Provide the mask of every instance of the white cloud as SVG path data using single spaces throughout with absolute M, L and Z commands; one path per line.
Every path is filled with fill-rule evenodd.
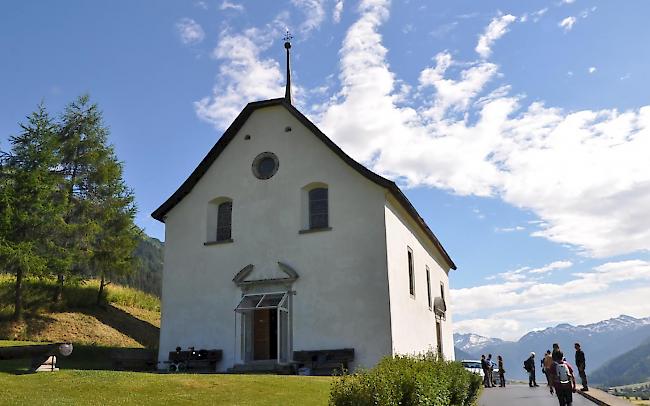
M 563 28 L 565 32 L 570 31 L 573 27 L 576 22 L 576 18 L 572 16 L 570 16 L 565 18 L 557 25 L 562 28 Z
M 481 335 L 487 337 L 512 339 L 521 336 L 522 326 L 521 322 L 515 319 L 507 319 L 501 318 L 497 319 L 489 318 L 477 318 L 457 321 L 459 320 L 454 320 L 453 325 L 454 333 L 472 333 Z
M 250 29 L 241 34 L 223 34 L 213 52 L 213 57 L 221 62 L 217 83 L 214 87 L 212 96 L 203 98 L 195 103 L 195 109 L 198 116 L 202 119 L 212 123 L 218 128 L 223 128 L 227 127 L 248 102 L 271 98 L 282 97 L 284 90 L 284 77 L 276 60 L 268 58 L 263 60 L 259 54 L 273 42 L 269 38 L 277 33 L 268 34 L 257 29 Z
M 483 90 L 487 82 L 494 77 L 497 71 L 497 66 L 491 63 L 483 62 L 478 63 L 462 71 L 460 80 L 456 80 L 445 78 L 445 74 L 452 64 L 452 55 L 445 51 L 436 55 L 436 66 L 431 68 L 424 69 L 420 74 L 419 80 L 421 88 L 431 87 L 435 88 L 436 92 L 435 101 L 425 113 L 426 116 L 438 119 L 442 118 L 447 113 L 449 109 L 464 110 L 468 108 L 470 102 L 475 99 L 479 92 Z
M 529 16 L 532 17 L 532 21 L 535 23 L 539 21 L 546 13 L 548 11 L 548 7 L 547 7 L 540 9 L 533 12 L 529 14 L 530 13 L 524 13 L 524 14 L 520 16 L 519 21 L 522 22 L 527 22 L 529 18 Z
M 340 22 L 343 9 L 344 5 L 344 0 L 338 0 L 335 5 L 332 16 L 332 18 L 335 23 L 339 23 Z
M 495 232 L 502 233 L 506 233 L 525 230 L 525 228 L 521 226 L 516 226 L 514 227 L 497 227 L 495 228 Z
M 181 40 L 185 44 L 196 44 L 201 42 L 204 38 L 205 34 L 201 26 L 197 22 L 190 18 L 183 18 L 176 23 L 176 27 Z
M 243 5 L 238 3 L 231 2 L 227 0 L 224 0 L 221 4 L 219 8 L 221 9 L 219 10 L 232 10 L 241 12 L 245 9 Z
M 524 306 L 526 308 L 492 312 L 489 317 L 484 317 L 460 320 L 454 320 L 454 330 L 457 331 L 457 325 L 462 329 L 457 332 L 472 332 L 472 326 L 484 336 L 513 340 L 518 339 L 527 332 L 552 326 L 562 323 L 570 323 L 574 325 L 582 325 L 596 322 L 624 314 L 639 318 L 646 317 L 650 314 L 650 303 L 647 299 L 648 291 L 646 286 L 625 288 L 577 297 L 570 292 L 566 292 L 562 299 L 552 300 L 542 303 Z M 508 321 L 503 330 L 498 327 L 501 320 Z
M 491 54 L 491 48 L 494 42 L 505 34 L 508 30 L 509 25 L 516 20 L 515 16 L 508 14 L 494 18 L 488 26 L 483 34 L 479 38 L 475 51 L 483 58 L 488 58 Z
M 528 270 L 528 274 L 543 274 L 548 273 L 554 270 L 569 268 L 574 264 L 570 261 L 556 261 L 542 267 Z
M 588 72 L 591 74 L 595 73 L 597 70 L 597 68 L 593 66 L 591 66 L 590 68 L 589 66 Z
M 350 27 L 341 50 L 341 89 L 332 102 L 322 107 L 315 121 L 347 152 L 383 175 L 398 179 L 407 186 L 429 186 L 447 189 L 461 195 L 496 196 L 515 206 L 532 211 L 543 221 L 531 235 L 578 247 L 583 254 L 600 257 L 649 249 L 650 245 L 650 217 L 646 214 L 650 203 L 650 162 L 642 152 L 650 149 L 650 106 L 630 111 L 604 110 L 568 112 L 536 102 L 523 106 L 523 96 L 511 95 L 507 86 L 489 90 L 487 86 L 498 77 L 498 66 L 485 61 L 468 64 L 455 62 L 448 52 L 438 53 L 435 65 L 421 70 L 418 97 L 427 102 L 415 109 L 412 103 L 402 103 L 395 76 L 385 60 L 386 52 L 378 28 L 388 15 L 387 6 L 363 4 L 361 18 Z
M 306 35 L 314 29 L 319 28 L 325 17 L 325 13 L 324 6 L 325 0 L 290 0 L 294 5 L 303 10 L 306 18 L 300 26 L 300 32 Z
M 548 272 L 548 268 L 561 269 L 566 268 L 572 265 L 569 261 L 560 261 L 541 268 L 534 269 L 524 268 L 498 274 L 505 282 L 467 288 L 451 290 L 451 301 L 454 314 L 458 317 L 469 316 L 488 311 L 491 315 L 497 308 L 506 311 L 510 308 L 518 307 L 524 302 L 530 307 L 552 302 L 569 295 L 575 300 L 582 296 L 599 295 L 607 291 L 614 285 L 624 282 L 636 282 L 640 285 L 646 285 L 650 278 L 650 262 L 639 260 L 627 260 L 629 261 L 609 262 L 596 267 L 588 272 L 572 273 L 573 278 L 563 283 L 550 283 L 542 282 L 522 274 Z M 494 292 L 499 299 L 495 301 L 493 295 L 485 295 L 481 292 Z M 647 307 L 650 314 L 650 302 Z
M 439 39 L 444 37 L 458 26 L 458 22 L 457 21 L 453 21 L 453 22 L 440 25 L 436 26 L 429 34 L 434 37 Z
M 199 0 L 194 3 L 195 6 L 204 10 L 208 10 L 209 6 L 208 5 L 205 1 Z
M 567 4 L 571 4 L 575 2 L 575 0 L 562 0 L 562 3 Z

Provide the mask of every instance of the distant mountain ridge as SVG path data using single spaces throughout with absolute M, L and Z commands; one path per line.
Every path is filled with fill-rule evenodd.
M 573 333 L 575 334 L 588 332 L 589 333 L 602 333 L 629 329 L 650 325 L 650 317 L 638 319 L 627 315 L 620 315 L 619 317 L 613 318 L 590 324 L 574 326 L 567 323 L 560 324 L 555 327 L 549 327 L 543 330 L 541 330 L 530 332 L 523 336 L 520 340 L 529 339 L 532 337 L 543 336 L 554 336 L 561 332 L 564 333 Z
M 522 367 L 523 361 L 527 358 L 531 351 L 536 353 L 539 367 L 539 360 L 546 350 L 551 349 L 552 343 L 558 343 L 569 361 L 573 364 L 574 356 L 573 343 L 580 342 L 586 354 L 587 362 L 587 373 L 594 371 L 606 362 L 638 346 L 650 337 L 650 317 L 638 319 L 627 315 L 617 317 L 590 324 L 575 326 L 566 323 L 540 330 L 527 333 L 517 341 L 508 341 L 471 334 L 454 334 L 454 341 L 461 351 L 475 359 L 479 359 L 481 354 L 503 355 L 508 373 L 507 379 L 525 379 L 526 374 Z
M 491 345 L 498 345 L 506 341 L 496 338 L 490 338 L 482 336 L 477 334 L 471 333 L 467 333 L 465 334 L 454 334 L 454 343 L 455 347 L 467 353 L 475 353 L 479 352 L 484 348 Z

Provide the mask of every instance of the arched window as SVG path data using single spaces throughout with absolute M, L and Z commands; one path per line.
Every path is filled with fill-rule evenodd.
M 326 228 L 329 226 L 328 203 L 328 189 L 326 188 L 321 187 L 312 189 L 308 192 L 309 204 L 309 228 L 312 229 Z
M 231 239 L 232 219 L 232 201 L 226 201 L 218 204 L 217 216 L 217 220 L 216 241 L 226 241 Z

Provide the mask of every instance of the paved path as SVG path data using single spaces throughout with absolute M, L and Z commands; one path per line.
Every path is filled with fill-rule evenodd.
M 555 395 L 551 396 L 546 385 L 535 388 L 531 388 L 526 385 L 510 385 L 505 388 L 485 388 L 479 401 L 479 406 L 558 406 L 559 402 Z M 595 404 L 578 394 L 573 394 L 573 406 L 595 406 Z

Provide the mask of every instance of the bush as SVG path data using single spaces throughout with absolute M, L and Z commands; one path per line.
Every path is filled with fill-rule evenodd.
M 345 374 L 335 379 L 330 392 L 330 404 L 334 406 L 373 406 L 377 405 L 396 406 L 412 406 L 416 405 L 433 406 L 469 406 L 476 402 L 481 386 L 481 377 L 465 370 L 460 363 L 441 360 L 433 352 L 418 356 L 406 356 L 386 357 L 372 369 L 352 374 Z

